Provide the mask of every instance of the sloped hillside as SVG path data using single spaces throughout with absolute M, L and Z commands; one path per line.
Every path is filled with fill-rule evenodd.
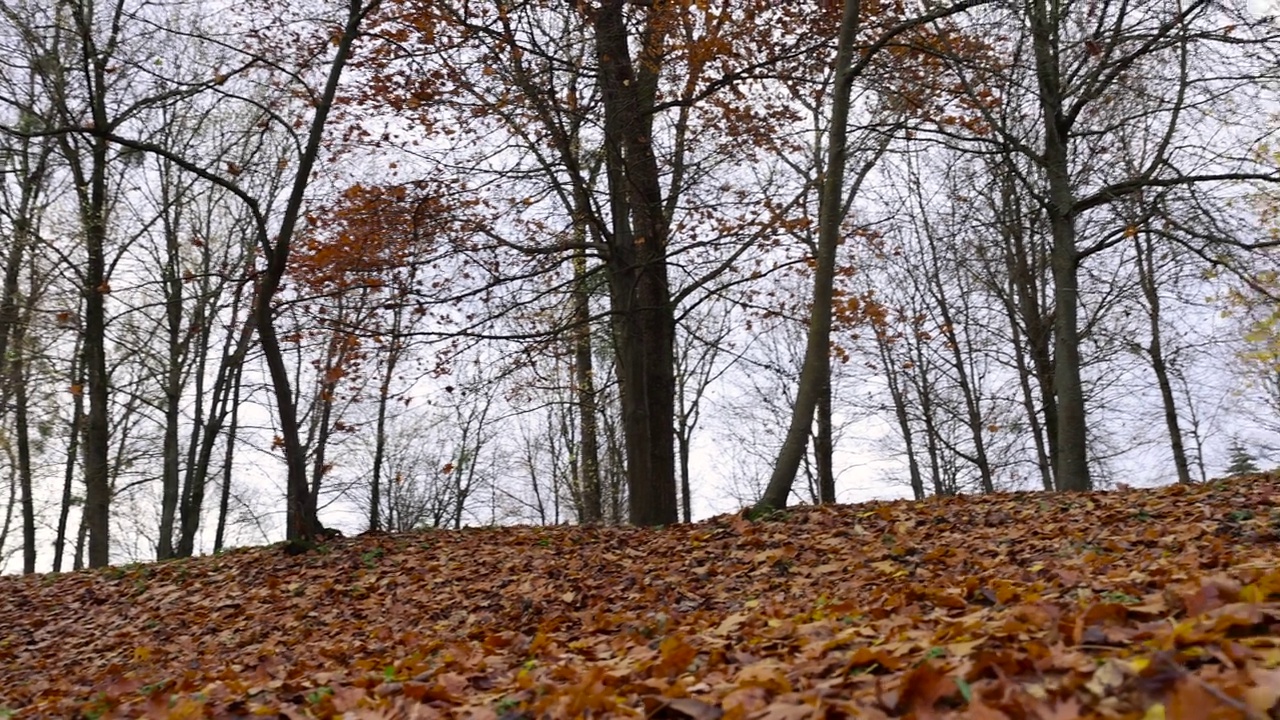
M 798 509 L 760 523 L 729 515 L 701 524 L 660 529 L 517 528 L 432 532 L 340 540 L 307 555 L 288 556 L 278 547 L 236 551 L 221 556 L 73 574 L 0 579 L 0 707 L 15 717 L 560 718 L 932 718 L 1277 718 L 1280 695 L 1280 478 L 1261 476 L 1188 487 L 1082 495 L 1025 494 Z

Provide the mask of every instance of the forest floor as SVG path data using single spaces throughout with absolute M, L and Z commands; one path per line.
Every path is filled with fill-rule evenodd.
M 0 578 L 0 717 L 85 717 L 477 718 L 481 719 L 645 717 L 693 720 L 910 717 L 1187 719 L 1280 718 L 1280 477 L 1257 476 L 1182 487 L 1086 494 L 1017 494 L 795 509 L 756 523 L 735 514 L 666 529 L 535 527 L 418 532 L 336 540 L 306 555 L 288 556 L 280 546 L 237 550 L 217 556 L 55 575 Z

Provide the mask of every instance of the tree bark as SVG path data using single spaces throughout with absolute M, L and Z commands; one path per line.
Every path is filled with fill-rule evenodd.
M 85 416 L 83 397 L 83 393 L 72 393 L 72 416 L 68 426 L 68 442 L 63 477 L 63 485 L 59 516 L 54 544 L 53 572 L 61 572 L 66 545 L 70 511 L 73 503 L 73 486 L 77 473 L 81 441 Z M 83 351 L 81 343 L 77 340 L 70 375 L 70 386 L 83 386 L 84 382 L 82 374 L 83 364 Z
M 1058 6 L 1045 0 L 1035 0 L 1031 7 L 1030 25 L 1040 106 L 1045 135 L 1042 163 L 1048 182 L 1048 200 L 1046 207 L 1052 240 L 1051 265 L 1054 284 L 1054 389 L 1057 403 L 1056 488 L 1061 491 L 1086 491 L 1092 488 L 1087 451 L 1087 428 L 1081 375 L 1078 318 L 1078 280 L 1079 258 L 1076 243 L 1075 202 L 1070 173 L 1070 122 L 1064 114 L 1056 31 L 1060 21 Z
M 1165 422 L 1170 441 L 1170 445 L 1179 483 L 1187 485 L 1192 483 L 1191 473 L 1180 424 L 1176 402 L 1161 341 L 1161 303 L 1154 259 L 1155 249 L 1149 242 L 1135 236 L 1135 247 L 1139 268 L 1140 282 L 1147 306 L 1151 337 L 1146 351 L 1156 377 L 1162 400 Z
M 324 89 L 318 98 L 288 200 L 281 214 L 281 224 L 273 240 L 268 239 L 264 227 L 260 239 L 266 263 L 256 285 L 253 313 L 262 351 L 268 367 L 277 412 L 278 428 L 285 454 L 287 491 L 286 537 L 290 540 L 306 540 L 319 535 L 322 528 L 317 517 L 308 482 L 307 457 L 302 443 L 296 403 L 291 387 L 291 379 L 275 325 L 274 298 L 287 271 L 294 233 L 321 147 L 325 128 L 337 94 L 338 86 L 363 20 L 377 5 L 376 0 L 366 5 L 360 0 L 349 0 L 344 27 L 337 39 L 334 59 L 329 67 Z
M 83 288 L 85 307 L 84 349 L 89 402 L 85 435 L 85 472 L 86 494 L 84 510 L 88 533 L 88 567 L 103 567 L 110 563 L 110 508 L 111 492 L 109 466 L 110 441 L 109 392 L 110 379 L 106 357 L 106 296 L 109 292 L 105 254 L 107 200 L 107 144 L 105 140 L 94 138 L 87 201 L 82 207 L 87 255 Z M 95 71 L 105 75 L 105 69 L 98 67 Z M 95 115 L 99 114 L 99 104 L 95 104 Z
M 598 408 L 596 394 L 589 291 L 585 252 L 579 252 L 574 259 L 575 284 L 573 297 L 575 330 L 574 335 L 575 381 L 580 437 L 578 453 L 582 503 L 581 521 L 588 524 L 599 524 L 603 518 L 601 477 L 600 479 Z
M 836 502 L 835 482 L 833 465 L 834 437 L 832 421 L 832 395 L 829 371 L 827 381 L 821 388 L 816 409 L 815 460 L 818 484 L 818 503 L 831 504 Z
M 230 491 L 234 465 L 234 453 L 237 437 L 242 375 L 238 366 L 231 381 L 230 422 L 226 434 L 222 473 L 222 482 L 213 549 L 215 554 L 221 551 L 224 547 L 226 525 L 229 511 Z
M 166 260 L 162 275 L 165 298 L 167 357 L 164 386 L 165 401 L 164 412 L 163 460 L 160 527 L 158 538 L 157 559 L 164 560 L 174 556 L 175 550 L 173 539 L 180 491 L 179 442 L 179 427 L 181 420 L 182 378 L 182 363 L 185 353 L 183 325 L 184 297 L 178 243 L 178 232 L 167 210 L 163 217 L 166 246 Z M 162 201 L 167 209 L 174 200 L 168 197 L 170 186 L 169 177 L 163 177 L 161 183 Z
M 678 520 L 673 421 L 675 410 L 674 354 L 675 322 L 667 268 L 668 220 L 665 216 L 657 161 L 653 151 L 651 133 L 663 34 L 660 5 L 653 7 L 639 42 L 642 61 L 633 64 L 625 16 L 626 0 L 605 0 L 595 16 L 596 46 L 604 113 L 605 160 L 612 220 L 607 259 L 612 305 L 612 322 L 626 448 L 630 522 L 639 525 L 671 524 Z
M 31 313 L 27 312 L 25 317 L 13 326 L 12 339 L 9 348 L 11 355 L 9 366 L 9 379 L 14 393 L 15 429 L 18 459 L 18 473 L 22 494 L 23 544 L 23 574 L 36 573 L 36 521 L 34 509 L 32 456 L 29 423 L 29 391 L 25 360 L 27 354 L 26 341 L 26 327 L 31 320 Z M 15 238 L 16 242 L 26 242 Z
M 810 311 L 807 343 L 791 420 L 771 477 L 762 497 L 755 506 L 757 513 L 785 507 L 803 456 L 819 399 L 830 380 L 830 340 L 835 264 L 843 218 L 844 178 L 848 152 L 847 140 L 857 34 L 860 26 L 861 0 L 844 0 L 838 41 L 826 163 L 819 203 L 819 232 L 812 303 Z

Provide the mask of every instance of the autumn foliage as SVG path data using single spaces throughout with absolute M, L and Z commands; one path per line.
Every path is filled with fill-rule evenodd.
M 738 515 L 667 528 L 510 528 L 370 536 L 334 542 L 310 554 L 290 557 L 274 546 L 154 565 L 0 579 L 0 705 L 21 717 L 556 718 L 596 717 L 721 718 L 1247 718 L 1275 717 L 1280 685 L 1280 480 L 1274 474 L 1192 486 L 1086 494 L 1011 494 L 798 509 L 759 523 Z

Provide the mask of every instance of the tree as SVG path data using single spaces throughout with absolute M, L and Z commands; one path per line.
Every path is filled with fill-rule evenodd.
M 1079 3 L 1040 0 L 1019 6 L 994 6 L 980 26 L 993 28 L 1008 62 L 997 64 L 953 51 L 948 55 L 948 73 L 981 120 L 979 131 L 963 134 L 940 117 L 938 135 L 992 151 L 1014 153 L 1024 162 L 1009 162 L 1023 196 L 1034 200 L 1048 227 L 1053 293 L 1054 482 L 1058 490 L 1088 490 L 1092 485 L 1081 350 L 1081 266 L 1088 259 L 1124 242 L 1136 229 L 1111 214 L 1111 204 L 1132 200 L 1161 205 L 1159 217 L 1144 217 L 1139 225 L 1147 229 L 1223 227 L 1201 211 L 1216 213 L 1194 197 L 1247 181 L 1275 182 L 1277 176 L 1239 148 L 1254 145 L 1264 132 L 1257 124 L 1260 95 L 1253 80 L 1267 75 L 1266 63 L 1276 37 L 1276 27 L 1211 2 Z M 1226 93 L 1238 100 L 1229 114 L 1210 109 Z M 1214 243 L 1206 233 L 1190 231 L 1199 245 Z M 1210 136 L 1225 140 L 1206 144 L 1195 139 Z M 936 36 L 943 47 L 952 42 L 946 33 Z M 1023 122 L 1034 111 L 1036 126 Z M 1224 76 L 1221 67 L 1237 68 Z
M 1229 463 L 1226 471 L 1229 476 L 1237 476 L 1255 474 L 1261 472 L 1255 459 L 1239 438 L 1235 436 L 1232 440 L 1228 450 L 1229 454 Z
M 793 413 L 769 483 L 756 506 L 757 512 L 785 507 L 807 443 L 809 428 L 821 398 L 830 388 L 830 341 L 836 260 L 847 205 L 845 175 L 849 157 L 848 132 L 853 85 L 881 49 L 915 28 L 982 4 L 985 0 L 954 3 L 919 16 L 898 21 L 885 18 L 884 28 L 873 28 L 873 38 L 864 49 L 857 46 L 863 27 L 863 14 L 867 11 L 860 0 L 846 0 L 842 7 L 831 94 L 831 111 L 826 140 L 826 157 L 819 202 L 818 240 L 815 254 L 813 295 L 808 326 L 808 338 Z M 866 176 L 879 153 L 874 151 L 865 158 L 861 175 Z M 830 467 L 830 458 L 823 460 Z

